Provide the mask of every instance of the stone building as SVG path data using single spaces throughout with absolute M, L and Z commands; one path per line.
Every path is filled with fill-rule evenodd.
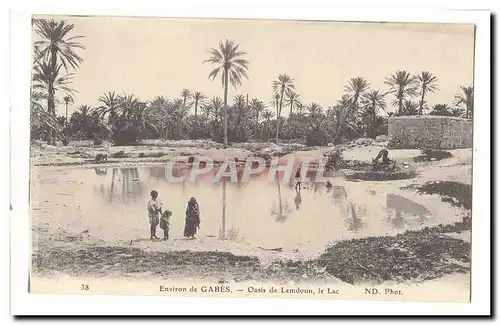
M 447 150 L 461 148 L 472 148 L 472 120 L 463 118 L 442 116 L 422 115 L 416 116 L 408 116 L 390 117 L 388 121 L 388 148 L 393 149 L 416 149 L 420 148 L 429 149 L 440 149 Z

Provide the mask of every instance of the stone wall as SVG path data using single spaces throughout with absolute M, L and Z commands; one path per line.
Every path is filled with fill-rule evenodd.
M 388 123 L 388 139 L 389 137 L 388 147 L 392 149 L 416 149 L 420 148 L 431 149 L 442 149 L 447 150 L 461 148 L 472 148 L 472 120 L 463 118 L 453 117 L 422 115 L 424 116 L 410 116 L 390 117 Z

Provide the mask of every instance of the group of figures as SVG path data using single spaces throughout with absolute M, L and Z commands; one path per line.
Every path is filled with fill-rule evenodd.
M 169 238 L 170 217 L 172 216 L 172 212 L 167 209 L 163 210 L 163 205 L 159 200 L 157 191 L 153 190 L 150 194 L 151 198 L 148 202 L 147 207 L 151 233 L 150 240 L 161 239 L 155 235 L 158 224 L 162 230 L 163 228 L 164 235 L 163 240 L 168 240 Z M 201 220 L 199 206 L 197 200 L 192 196 L 188 202 L 185 214 L 186 215 L 184 233 L 184 237 L 191 239 L 195 239 L 196 232 L 200 227 Z

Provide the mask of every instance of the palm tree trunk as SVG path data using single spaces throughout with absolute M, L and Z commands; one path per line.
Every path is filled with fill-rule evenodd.
M 279 216 L 281 217 L 283 215 L 282 200 L 281 194 L 280 181 L 279 177 L 276 178 L 278 178 L 277 181 L 278 195 L 279 211 Z
M 56 118 L 55 113 L 55 91 L 54 87 L 55 79 L 55 73 L 57 66 L 57 53 L 55 49 L 53 49 L 51 53 L 51 75 L 49 80 L 48 91 L 48 113 L 53 115 L 54 119 Z M 55 129 L 51 129 L 50 144 L 55 145 L 55 137 L 56 139 Z
M 425 94 L 425 88 L 422 89 L 422 93 L 419 109 L 419 115 L 422 115 L 423 111 L 424 98 Z
M 222 221 L 220 234 L 220 238 L 223 240 L 225 240 L 226 228 L 226 213 L 225 215 L 226 209 L 226 182 L 224 178 L 222 179 L 223 185 L 222 183 L 223 189 L 222 216 Z
M 290 100 L 290 109 L 289 118 L 292 114 L 293 110 L 293 100 L 294 99 Z
M 228 144 L 227 131 L 227 103 L 228 83 L 228 70 L 226 67 L 224 70 L 224 148 L 227 148 Z
M 277 106 L 277 119 L 276 136 L 276 144 L 278 144 L 279 138 L 279 126 L 282 104 L 284 89 L 282 87 L 279 102 L 279 103 Z
M 198 104 L 198 100 L 196 97 L 195 102 L 195 113 L 194 111 L 195 115 L 194 113 L 195 119 L 197 116 L 197 112 Z

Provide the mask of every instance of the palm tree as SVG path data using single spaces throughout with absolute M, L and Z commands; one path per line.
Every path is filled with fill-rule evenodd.
M 433 76 L 429 71 L 424 71 L 417 75 L 417 78 L 420 84 L 420 91 L 421 99 L 419 103 L 419 115 L 422 115 L 425 103 L 426 103 L 424 98 L 427 92 L 433 93 L 437 90 L 439 90 L 437 83 L 438 81 L 437 77 Z
M 209 52 L 210 56 L 207 60 L 203 61 L 204 63 L 208 62 L 218 66 L 210 72 L 209 79 L 215 79 L 220 72 L 222 75 L 222 85 L 224 88 L 224 147 L 227 147 L 228 143 L 227 134 L 227 102 L 228 84 L 230 83 L 235 88 L 240 85 L 243 77 L 248 78 L 247 74 L 249 62 L 241 57 L 247 53 L 245 52 L 239 51 L 239 46 L 232 41 L 227 40 L 219 42 L 219 49 L 213 48 L 207 52 Z
M 68 104 L 74 102 L 73 97 L 71 95 L 67 95 L 63 97 L 63 99 L 65 103 L 65 120 L 66 122 L 64 123 L 68 123 Z
M 71 116 L 71 124 L 74 134 L 76 134 L 79 139 L 81 137 L 85 138 L 89 137 L 93 127 L 95 123 L 94 115 L 92 113 L 92 108 L 87 105 L 81 105 L 75 110 Z
M 192 97 L 194 100 L 194 116 L 197 117 L 198 105 L 202 106 L 206 97 L 203 93 L 197 91 L 193 93 Z
M 464 115 L 464 110 L 458 107 L 454 108 L 453 108 L 446 104 L 437 104 L 432 107 L 432 109 L 429 113 L 429 115 L 444 116 L 452 116 L 459 117 Z
M 364 116 L 366 121 L 365 126 L 366 130 L 365 135 L 371 137 L 375 136 L 374 132 L 376 124 L 377 118 L 377 112 L 384 111 L 387 106 L 385 99 L 385 93 L 381 93 L 377 90 L 373 90 L 369 92 L 362 95 L 361 101 L 365 108 Z
M 154 129 L 156 129 L 161 139 L 167 139 L 167 134 L 166 132 L 168 124 L 171 121 L 172 117 L 168 114 L 169 112 L 168 106 L 170 103 L 169 99 L 165 96 L 156 96 L 151 103 L 151 114 L 154 126 Z
M 322 112 L 322 106 L 315 102 L 312 102 L 306 106 L 306 109 L 309 113 L 309 115 L 314 115 L 321 114 Z
M 54 105 L 60 101 L 54 95 L 59 91 L 63 91 L 66 92 L 67 96 L 73 95 L 76 91 L 69 86 L 72 82 L 73 73 L 71 73 L 60 76 L 62 64 L 61 66 L 60 64 L 54 72 L 47 63 L 39 60 L 33 68 L 32 81 L 32 96 L 36 93 L 36 101 L 39 105 L 42 99 L 47 100 L 47 114 L 52 115 L 52 119 L 47 119 L 44 117 L 41 121 L 48 122 L 49 132 L 49 143 L 54 143 L 56 135 L 60 135 L 57 128 L 52 127 L 53 123 L 51 122 L 56 120 L 55 107 L 53 112 L 49 109 L 50 99 L 48 92 L 49 86 L 53 91 L 54 97 L 52 98 L 52 102 Z M 44 116 L 46 115 L 39 112 L 33 112 L 39 116 Z
M 269 142 L 270 134 L 271 130 L 270 129 L 271 124 L 271 120 L 274 116 L 274 113 L 270 110 L 266 108 L 267 109 L 264 109 L 262 113 L 262 117 L 266 120 L 267 128 L 267 142 Z
M 102 105 L 96 108 L 96 112 L 102 119 L 108 114 L 108 123 L 113 127 L 115 123 L 115 119 L 118 111 L 120 102 L 119 100 L 120 98 L 115 93 L 115 91 L 109 92 L 102 95 L 98 98 L 98 102 Z
M 410 73 L 405 70 L 398 70 L 385 80 L 385 84 L 389 85 L 390 89 L 390 93 L 395 93 L 396 98 L 392 103 L 393 105 L 397 105 L 399 114 L 403 114 L 403 103 L 407 97 L 412 97 L 417 95 L 418 83 L 418 79 L 410 75 Z
M 363 78 L 361 77 L 357 77 L 355 78 L 351 78 L 348 83 L 349 84 L 344 87 L 345 90 L 348 94 L 352 104 L 353 108 L 353 109 L 357 109 L 358 100 L 363 93 L 369 89 L 370 85 L 370 83 Z
M 266 105 L 260 100 L 256 98 L 254 98 L 250 101 L 249 105 L 250 109 L 254 112 L 255 116 L 255 121 L 258 126 L 259 123 L 259 118 L 262 112 L 266 109 Z
M 281 115 L 282 108 L 284 96 L 286 92 L 289 92 L 295 90 L 295 86 L 293 84 L 294 80 L 286 74 L 279 74 L 277 80 L 273 81 L 272 86 L 273 92 L 275 96 L 279 94 L 279 102 L 277 112 L 276 136 L 276 144 L 278 144 L 279 138 L 279 123 Z
M 191 99 L 192 95 L 192 93 L 189 89 L 184 88 L 181 92 L 181 96 L 183 99 L 183 106 L 185 109 L 188 100 Z
M 292 90 L 291 90 L 286 93 L 286 95 L 285 104 L 289 106 L 290 108 L 290 110 L 289 115 L 291 116 L 293 112 L 294 105 L 297 105 L 301 103 L 300 98 L 300 96 L 296 91 Z
M 76 69 L 83 62 L 83 58 L 74 50 L 78 49 L 85 49 L 84 45 L 78 42 L 78 39 L 84 38 L 84 36 L 75 36 L 69 37 L 69 34 L 73 31 L 75 26 L 64 21 L 57 22 L 53 20 L 38 19 L 34 20 L 35 27 L 35 31 L 42 39 L 34 43 L 38 50 L 38 60 L 45 60 L 52 73 L 48 81 L 48 111 L 55 116 L 55 92 L 54 85 L 56 81 L 57 71 L 59 71 L 60 65 L 64 66 L 67 73 L 69 72 L 69 68 Z M 55 132 L 52 132 L 51 137 L 52 144 L 55 144 Z
M 465 105 L 465 118 L 472 118 L 473 114 L 474 98 L 474 90 L 473 86 L 462 86 L 460 87 L 461 93 L 456 94 L 454 98 L 454 105 L 458 106 L 461 105 Z
M 405 100 L 403 104 L 403 113 L 401 114 L 409 116 L 412 115 L 417 115 L 419 111 L 418 112 L 419 107 L 418 104 L 410 100 Z

